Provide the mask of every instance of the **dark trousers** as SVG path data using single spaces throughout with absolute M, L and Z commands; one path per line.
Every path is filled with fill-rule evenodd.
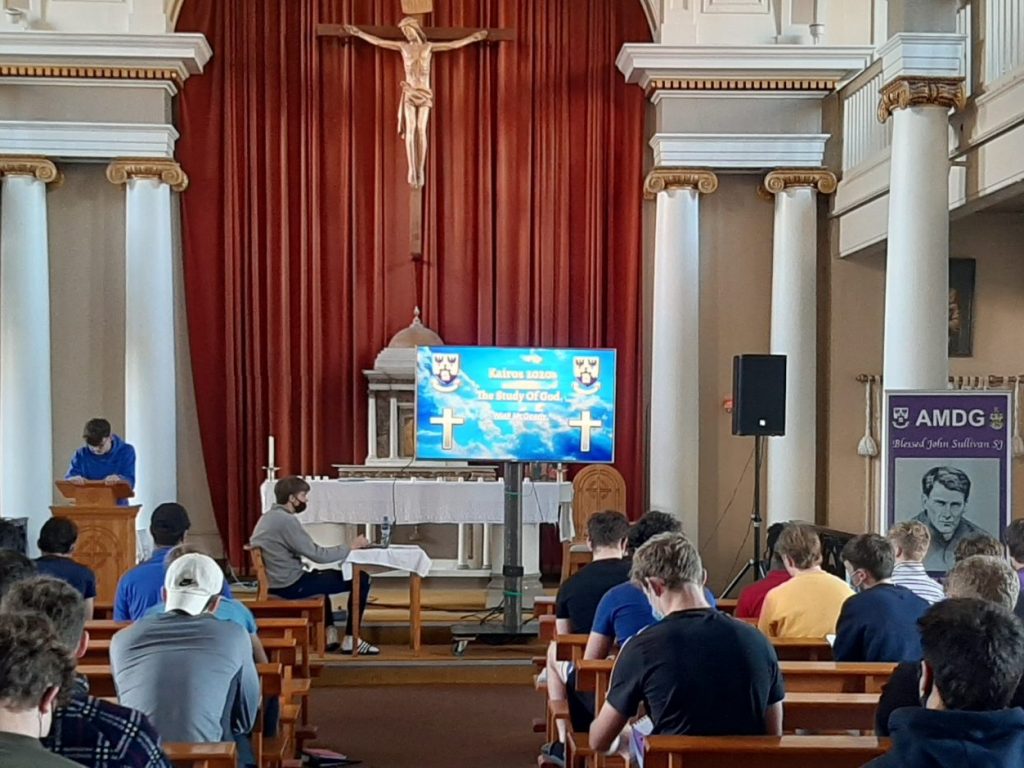
M 302 599 L 323 594 L 325 603 L 325 618 L 327 626 L 333 626 L 333 612 L 331 604 L 331 595 L 348 592 L 348 616 L 345 629 L 345 635 L 351 635 L 353 611 L 351 580 L 346 580 L 340 570 L 315 570 L 304 573 L 295 583 L 283 588 L 271 588 L 268 592 L 286 599 Z M 361 622 L 367 604 L 370 587 L 370 576 L 365 572 L 361 572 L 359 616 Z

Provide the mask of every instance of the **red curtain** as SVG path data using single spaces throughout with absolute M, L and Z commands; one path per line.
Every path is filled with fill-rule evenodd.
M 436 54 L 424 222 L 424 262 L 419 270 L 409 256 L 409 195 L 404 148 L 396 132 L 402 70 L 399 54 L 315 35 L 317 23 L 394 24 L 399 9 L 395 0 L 185 0 L 177 30 L 205 33 L 215 53 L 205 73 L 188 81 L 180 98 L 180 160 L 192 180 L 183 200 L 185 287 L 201 436 L 216 517 L 230 558 L 236 564 L 260 510 L 258 491 L 269 432 L 278 436 L 278 462 L 286 473 L 327 474 L 332 463 L 360 463 L 366 454 L 366 386 L 362 372 L 395 332 L 408 324 L 419 296 L 425 322 L 451 344 L 613 346 L 619 353 L 617 462 L 638 505 L 643 497 L 643 416 L 641 390 L 641 206 L 645 104 L 641 89 L 625 84 L 613 63 L 622 43 L 649 41 L 651 35 L 639 0 L 436 0 L 432 25 L 514 27 L 517 40 Z

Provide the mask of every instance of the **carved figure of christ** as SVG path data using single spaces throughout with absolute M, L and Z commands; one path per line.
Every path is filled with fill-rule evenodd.
M 405 141 L 408 166 L 408 183 L 415 189 L 423 188 L 425 181 L 425 167 L 428 139 L 427 129 L 433 102 L 431 75 L 432 58 L 434 53 L 458 49 L 486 39 L 489 33 L 486 29 L 477 31 L 465 37 L 445 42 L 433 42 L 428 39 L 417 18 L 408 15 L 400 21 L 398 26 L 405 38 L 403 42 L 381 38 L 352 25 L 344 25 L 343 29 L 347 34 L 384 49 L 399 51 L 403 59 L 405 78 L 401 84 L 402 96 L 398 111 L 398 129 Z

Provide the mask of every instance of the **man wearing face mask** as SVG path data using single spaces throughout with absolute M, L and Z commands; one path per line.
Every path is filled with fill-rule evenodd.
M 318 564 L 339 563 L 347 558 L 351 550 L 368 547 L 368 540 L 363 536 L 357 536 L 350 546 L 323 547 L 317 544 L 296 517 L 306 510 L 310 486 L 303 478 L 292 476 L 279 480 L 274 487 L 276 504 L 262 515 L 253 532 L 249 545 L 261 549 L 271 594 L 287 599 L 302 599 L 320 595 L 324 597 L 327 628 L 327 650 L 350 655 L 353 651 L 352 623 L 353 619 L 352 582 L 344 577 L 341 569 L 305 570 L 302 558 Z M 343 640 L 339 643 L 337 630 L 334 626 L 331 595 L 349 592 L 348 616 Z M 370 586 L 369 575 L 361 572 L 360 617 L 364 614 Z M 361 639 L 358 652 L 362 655 L 378 655 L 380 649 Z
M 833 654 L 836 661 L 861 662 L 897 662 L 920 659 L 921 655 L 920 635 L 916 621 L 927 611 L 930 604 L 906 588 L 892 583 L 891 579 L 895 558 L 893 549 L 888 540 L 876 534 L 862 534 L 848 541 L 841 554 L 847 573 L 848 581 L 856 593 L 844 602 L 838 619 Z
M 665 617 L 637 634 L 621 650 L 612 673 L 607 699 L 589 730 L 589 746 L 603 753 L 614 745 L 627 722 L 643 703 L 652 723 L 652 734 L 708 736 L 729 735 L 782 735 L 784 686 L 775 652 L 768 640 L 753 627 L 711 608 L 704 597 L 704 568 L 694 545 L 681 533 L 664 533 L 653 537 L 634 554 L 631 579 L 646 592 L 654 612 Z
M 110 422 L 105 419 L 95 418 L 87 422 L 83 431 L 85 445 L 79 448 L 73 456 L 65 479 L 73 483 L 82 484 L 87 481 L 104 481 L 110 484 L 126 482 L 134 488 L 135 480 L 135 463 L 136 457 L 134 447 L 117 435 L 112 434 Z M 128 500 L 121 500 L 126 505 Z
M 79 765 L 49 752 L 39 741 L 48 734 L 61 690 L 69 690 L 73 682 L 75 665 L 57 638 L 48 619 L 34 614 L 12 614 L 0 616 L 0 764 L 6 768 L 60 768 Z
M 867 764 L 873 768 L 944 768 L 948 766 L 984 766 L 988 768 L 1017 768 L 1024 753 L 1024 711 L 1010 703 L 1024 671 L 1024 627 L 1009 611 L 980 599 L 953 598 L 933 605 L 920 621 L 923 653 L 918 691 L 921 707 L 902 708 L 892 713 L 890 720 L 892 747 L 888 753 Z

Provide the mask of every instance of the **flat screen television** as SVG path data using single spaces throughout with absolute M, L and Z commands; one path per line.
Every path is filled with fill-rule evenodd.
M 614 461 L 616 352 L 610 349 L 575 349 L 435 346 L 417 348 L 415 426 L 417 460 L 484 460 L 489 461 L 610 463 Z

